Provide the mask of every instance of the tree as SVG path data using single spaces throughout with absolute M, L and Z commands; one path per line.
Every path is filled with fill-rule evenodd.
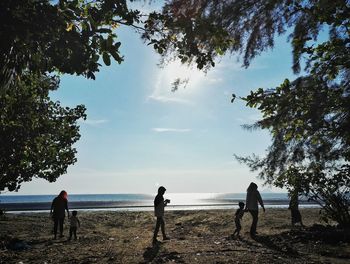
M 47 0 L 12 0 L 10 1 L 0 1 L 0 21 L 1 25 L 0 36 L 1 41 L 0 50 L 0 83 L 1 89 L 8 86 L 12 80 L 21 75 L 23 71 L 36 73 L 57 72 L 82 75 L 93 79 L 100 66 L 99 59 L 101 55 L 105 65 L 110 65 L 112 56 L 119 64 L 123 59 L 119 51 L 121 43 L 117 41 L 117 36 L 114 31 L 120 24 L 131 25 L 138 22 L 139 11 L 129 10 L 125 0 L 96 0 L 92 1 L 72 0 L 61 0 L 54 2 Z
M 75 155 L 76 151 L 72 146 L 80 138 L 77 120 L 85 117 L 85 107 L 80 105 L 73 108 L 61 107 L 59 102 L 52 102 L 49 97 L 49 91 L 57 89 L 59 84 L 57 73 L 82 75 L 93 80 L 100 67 L 100 56 L 106 65 L 111 65 L 111 57 L 119 63 L 124 60 L 119 51 L 121 43 L 117 39 L 115 29 L 121 24 L 135 27 L 140 15 L 139 11 L 133 11 L 128 8 L 125 0 L 96 0 L 92 1 L 76 0 L 61 0 L 57 1 L 41 0 L 12 0 L 10 1 L 0 1 L 0 116 L 0 192 L 6 189 L 10 191 L 17 191 L 20 187 L 22 182 L 30 181 L 33 177 L 54 181 L 61 175 L 66 172 L 67 167 L 76 161 Z
M 246 101 L 247 106 L 259 109 L 263 115 L 263 119 L 248 128 L 257 128 L 268 129 L 271 133 L 273 142 L 264 158 L 254 157 L 236 157 L 246 163 L 253 170 L 258 170 L 260 176 L 266 183 L 288 188 L 291 192 L 297 190 L 307 195 L 312 199 L 318 201 L 325 210 L 327 217 L 336 221 L 343 226 L 350 226 L 349 206 L 350 202 L 350 80 L 350 3 L 346 0 L 327 1 L 323 0 L 294 1 L 290 0 L 230 0 L 225 1 L 205 0 L 189 1 L 179 0 L 172 0 L 165 5 L 161 14 L 151 14 L 147 22 L 148 28 L 143 37 L 153 43 L 155 48 L 166 58 L 170 55 L 179 57 L 182 62 L 195 62 L 200 69 L 213 66 L 216 57 L 228 52 L 243 55 L 243 66 L 248 67 L 253 58 L 268 49 L 273 48 L 275 37 L 289 31 L 293 54 L 293 63 L 292 68 L 295 73 L 301 73 L 301 62 L 305 63 L 302 76 L 293 81 L 286 80 L 278 87 L 270 89 L 258 89 L 242 99 Z M 316 40 L 322 31 L 328 31 L 329 37 L 323 43 Z
M 29 181 L 33 178 L 40 178 L 45 179 L 51 182 L 55 181 L 58 177 L 66 172 L 68 166 L 76 162 L 75 154 L 76 152 L 72 145 L 80 138 L 77 120 L 81 118 L 85 118 L 85 106 L 79 105 L 74 108 L 62 107 L 59 102 L 52 102 L 49 97 L 49 92 L 58 88 L 59 82 L 56 77 L 39 75 L 27 74 L 25 73 L 21 75 L 21 80 L 15 81 L 0 97 L 0 191 L 7 189 L 10 191 L 16 191 L 20 188 L 21 183 Z
M 263 113 L 263 119 L 251 126 L 245 128 L 259 128 L 268 129 L 271 133 L 273 140 L 266 156 L 261 158 L 255 156 L 247 157 L 236 157 L 241 161 L 245 163 L 253 170 L 258 170 L 260 177 L 270 184 L 280 187 L 286 187 L 291 194 L 296 190 L 317 202 L 325 209 L 327 217 L 336 221 L 343 226 L 349 226 L 350 220 L 349 208 L 350 204 L 350 172 L 349 159 L 350 149 L 349 145 L 350 133 L 350 105 L 349 90 L 342 83 L 330 85 L 321 79 L 314 79 L 310 76 L 299 78 L 293 82 L 285 81 L 279 88 L 266 90 L 260 89 L 245 98 L 248 106 L 257 108 Z

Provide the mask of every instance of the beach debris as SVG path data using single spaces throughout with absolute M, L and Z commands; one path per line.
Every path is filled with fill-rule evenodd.
M 218 245 L 222 243 L 218 241 L 214 241 L 214 244 Z
M 114 241 L 116 239 L 112 237 L 109 238 L 110 241 Z
M 182 226 L 182 223 L 180 222 L 176 223 L 175 222 L 175 226 Z

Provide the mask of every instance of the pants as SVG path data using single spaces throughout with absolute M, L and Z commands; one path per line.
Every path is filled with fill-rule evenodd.
M 165 225 L 163 217 L 157 217 L 156 227 L 155 227 L 153 239 L 155 240 L 157 237 L 159 230 L 160 226 L 161 227 L 161 231 L 164 239 L 165 236 L 166 238 L 165 229 Z
M 57 233 L 58 225 L 59 227 L 61 237 L 63 235 L 63 231 L 64 217 L 62 218 L 53 218 L 54 222 L 54 236 L 56 237 Z
M 240 219 L 235 219 L 235 222 L 236 228 L 234 232 L 235 233 L 239 234 L 241 229 Z
M 73 238 L 72 237 L 72 235 L 74 235 L 74 239 L 77 239 L 77 233 L 76 235 L 77 229 L 77 227 L 70 227 L 69 235 L 69 239 Z
M 250 214 L 251 214 L 253 219 L 252 222 L 250 230 L 250 234 L 253 235 L 257 234 L 256 233 L 257 224 L 258 220 L 258 210 L 249 210 Z

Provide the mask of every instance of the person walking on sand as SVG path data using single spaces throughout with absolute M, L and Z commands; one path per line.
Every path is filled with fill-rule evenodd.
M 54 239 L 58 238 L 57 237 L 57 230 L 59 225 L 60 233 L 60 237 L 63 237 L 63 227 L 65 216 L 65 210 L 67 211 L 67 215 L 69 219 L 69 212 L 68 205 L 67 192 L 63 190 L 62 190 L 58 196 L 54 198 L 51 205 L 50 214 L 51 215 L 54 222 Z
M 169 202 L 170 204 L 170 200 L 166 199 L 165 201 L 163 196 L 166 190 L 165 187 L 162 186 L 158 188 L 158 193 L 155 198 L 154 201 L 154 212 L 157 219 L 155 228 L 152 243 L 154 244 L 158 242 L 157 238 L 159 230 L 160 227 L 163 236 L 163 240 L 167 240 L 169 239 L 166 235 L 165 231 L 164 214 L 164 208 Z
M 239 202 L 239 207 L 236 212 L 235 215 L 235 222 L 236 228 L 232 236 L 233 237 L 237 234 L 238 239 L 240 237 L 241 223 L 240 223 L 242 219 L 244 212 L 244 208 L 245 204 L 243 202 Z
M 257 233 L 256 231 L 258 219 L 258 203 L 260 204 L 263 209 L 264 213 L 265 212 L 265 208 L 260 194 L 258 190 L 257 191 L 258 187 L 254 182 L 251 182 L 247 190 L 246 203 L 245 211 L 249 211 L 252 216 L 252 222 L 250 230 L 250 234 L 253 238 Z
M 75 209 L 73 212 L 72 210 L 72 216 L 70 218 L 70 224 L 69 239 L 67 240 L 71 240 L 72 236 L 73 235 L 74 235 L 74 239 L 77 240 L 77 230 L 79 226 L 80 228 L 80 222 L 77 216 L 77 212 L 78 213 Z

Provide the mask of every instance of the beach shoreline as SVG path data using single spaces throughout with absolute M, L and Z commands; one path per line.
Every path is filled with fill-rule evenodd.
M 132 204 L 128 203 L 112 202 L 71 202 L 68 207 L 72 210 L 95 211 L 153 211 L 153 205 L 136 203 Z M 52 203 L 10 203 L 8 204 L 0 204 L 0 208 L 5 211 L 9 213 L 22 213 L 26 212 L 30 213 L 49 212 Z M 200 210 L 221 210 L 238 209 L 238 201 L 234 203 L 227 203 L 197 204 L 181 205 L 183 204 L 175 205 L 168 205 L 168 210 L 170 211 L 189 210 L 193 211 Z M 288 203 L 284 202 L 286 201 L 268 203 L 270 202 L 268 201 L 264 203 L 266 208 L 288 208 Z M 320 208 L 318 204 L 314 203 L 301 203 L 299 208 Z
M 251 216 L 247 212 L 243 217 L 241 239 L 234 239 L 230 237 L 234 229 L 234 209 L 227 210 L 167 211 L 165 215 L 166 229 L 171 239 L 153 247 L 151 241 L 155 220 L 152 211 L 139 212 L 115 211 L 82 211 L 78 213 L 82 225 L 78 232 L 79 239 L 75 241 L 67 241 L 68 229 L 67 220 L 65 227 L 65 238 L 56 240 L 52 240 L 52 222 L 48 213 L 7 214 L 0 220 L 2 245 L 0 252 L 0 263 L 73 263 L 294 263 L 347 263 L 350 258 L 349 236 L 345 236 L 344 241 L 332 233 L 328 233 L 323 238 L 321 230 L 331 230 L 320 220 L 319 209 L 302 208 L 301 211 L 306 229 L 291 228 L 289 209 L 267 209 L 266 213 L 260 212 L 259 217 L 258 230 L 259 234 L 256 239 L 252 239 L 248 233 L 251 221 Z M 4 245 L 13 239 L 21 240 L 29 247 L 24 250 L 15 250 L 9 249 Z

